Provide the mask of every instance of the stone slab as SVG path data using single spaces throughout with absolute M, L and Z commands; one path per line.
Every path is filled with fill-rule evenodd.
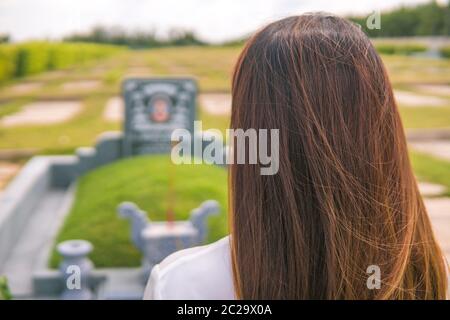
M 142 269 L 138 268 L 106 268 L 104 269 L 97 269 L 96 272 L 104 275 L 106 279 L 99 291 L 98 298 L 103 300 L 142 300 L 145 288 L 145 284 L 142 280 Z
M 229 115 L 231 112 L 231 106 L 232 100 L 230 94 L 220 93 L 210 93 L 206 94 L 200 94 L 199 97 L 200 105 L 204 111 L 214 115 Z
M 69 120 L 81 111 L 83 104 L 78 101 L 40 101 L 27 104 L 19 112 L 6 116 L 2 118 L 0 124 L 5 127 L 10 127 L 24 125 L 44 125 L 60 123 Z
M 436 140 L 438 141 L 422 141 L 410 142 L 410 146 L 415 150 L 432 155 L 432 156 L 440 158 L 446 160 L 450 160 L 450 141 Z
M 439 107 L 446 106 L 450 105 L 450 101 L 439 97 L 428 95 L 423 95 L 405 91 L 395 90 L 394 93 L 396 100 L 398 104 L 404 107 Z
M 432 197 L 439 196 L 446 192 L 446 187 L 442 185 L 426 182 L 419 182 L 419 189 L 423 197 Z

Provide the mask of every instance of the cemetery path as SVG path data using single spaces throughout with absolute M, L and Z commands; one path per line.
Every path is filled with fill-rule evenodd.
M 432 95 L 427 95 L 419 94 L 411 92 L 398 90 L 394 90 L 394 94 L 396 99 L 399 104 L 408 107 L 421 107 L 425 106 L 436 107 L 440 107 L 448 105 L 449 101 L 446 99 Z
M 446 187 L 441 185 L 424 182 L 419 182 L 419 188 L 421 193 L 424 198 L 425 205 L 428 211 L 428 214 L 430 218 L 435 235 L 444 253 L 450 262 L 450 198 L 446 197 L 439 197 L 446 192 Z
M 444 194 L 446 190 L 446 187 L 441 185 L 427 182 L 419 182 L 419 190 L 423 197 L 438 197 Z
M 424 198 L 425 202 L 435 234 L 447 259 L 450 261 L 450 198 L 437 197 L 439 198 Z M 415 140 L 409 142 L 409 146 L 415 150 L 450 162 L 450 142 L 448 138 L 439 139 L 439 131 L 435 139 Z M 427 196 L 425 191 L 431 192 L 428 196 L 435 196 L 444 193 L 445 187 L 438 188 L 440 187 L 437 185 L 428 185 L 421 183 L 421 191 L 424 196 Z
M 428 141 L 418 141 L 409 143 L 412 148 L 420 152 L 426 153 L 431 155 L 435 157 L 450 161 L 450 140 L 430 140 Z M 450 211 L 450 206 L 449 209 Z
M 448 261 L 450 261 L 450 198 L 429 198 L 425 200 L 425 204 L 427 208 L 436 237 L 440 245 L 442 250 Z
M 4 117 L 0 120 L 0 124 L 5 127 L 17 126 L 35 124 L 45 125 L 59 123 L 66 121 L 70 119 L 80 112 L 82 107 L 82 103 L 78 101 L 41 101 L 37 102 L 33 102 L 24 106 L 20 111 Z
M 425 203 L 435 234 L 443 252 L 446 256 L 448 261 L 450 261 L 450 198 L 444 197 L 439 197 L 435 198 L 424 198 Z M 436 140 L 413 141 L 409 142 L 410 147 L 417 151 L 445 160 L 450 161 L 450 141 L 435 139 Z M 437 185 L 424 183 L 420 183 L 421 193 L 425 196 L 438 196 L 445 192 L 445 187 Z
M 0 274 L 4 274 L 8 279 L 11 291 L 15 298 L 26 298 L 31 296 L 33 291 L 33 275 L 35 271 L 47 268 L 47 261 L 52 248 L 54 239 L 63 222 L 66 215 L 69 211 L 74 195 L 74 187 L 67 191 L 62 189 L 49 190 L 36 206 L 33 214 L 25 226 L 17 243 L 16 242 L 10 256 L 0 270 Z

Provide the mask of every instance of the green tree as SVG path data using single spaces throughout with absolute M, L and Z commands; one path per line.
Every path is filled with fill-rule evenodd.
M 428 4 L 419 7 L 422 9 L 418 12 L 419 19 L 419 23 L 417 29 L 417 35 L 426 35 L 424 36 L 433 35 L 441 35 L 444 27 L 445 13 L 446 7 L 440 7 L 434 0 Z

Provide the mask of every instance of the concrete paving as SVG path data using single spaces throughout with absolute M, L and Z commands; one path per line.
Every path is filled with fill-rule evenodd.
M 203 110 L 213 115 L 229 115 L 231 112 L 231 106 L 232 102 L 230 94 L 220 93 L 209 93 L 207 94 L 200 94 L 199 97 L 200 106 L 201 106 Z
M 99 299 L 114 300 L 141 300 L 143 296 L 146 283 L 145 282 L 142 275 L 142 270 L 139 268 L 107 268 L 98 270 L 97 272 L 105 275 L 107 280 L 103 285 L 99 294 Z
M 450 261 L 450 198 L 442 197 L 436 197 L 443 194 L 446 190 L 445 186 L 424 182 L 419 182 L 419 188 L 421 193 L 424 197 L 425 204 L 437 239 L 444 253 Z M 433 197 L 435 198 L 428 198 Z
M 68 120 L 75 116 L 82 108 L 83 104 L 79 101 L 63 101 L 45 101 L 33 102 L 26 105 L 18 112 L 4 117 L 0 120 L 0 125 L 6 127 L 10 127 L 24 125 L 43 125 L 60 123 Z
M 51 252 L 54 240 L 69 210 L 73 200 L 74 193 L 72 188 L 67 193 L 61 189 L 55 189 L 47 193 L 35 207 L 34 213 L 27 223 L 21 234 L 19 241 L 15 244 L 11 254 L 1 269 L 0 274 L 7 276 L 12 293 L 17 298 L 30 296 L 33 290 L 32 285 L 32 279 L 34 271 L 46 268 L 48 259 Z
M 410 142 L 410 146 L 415 150 L 421 152 L 426 153 L 439 158 L 450 161 L 450 141 L 440 140 L 430 141 L 420 141 Z
M 424 200 L 432 225 L 437 240 L 441 246 L 441 248 L 449 261 L 450 261 L 450 198 L 444 197 L 436 197 L 443 194 L 446 190 L 445 186 L 424 182 L 420 182 L 419 187 L 421 194 L 425 197 Z M 433 197 L 435 198 L 427 198 L 429 197 Z
M 446 187 L 441 185 L 432 183 L 424 182 L 419 182 L 419 189 L 422 196 L 427 197 L 435 197 L 443 195 L 446 191 Z
M 431 198 L 425 200 L 425 204 L 427 208 L 430 219 L 437 239 L 441 246 L 441 248 L 449 261 L 450 261 L 450 198 Z
M 408 107 L 439 107 L 446 106 L 450 105 L 450 101 L 446 99 L 430 95 L 424 95 L 406 91 L 395 90 L 394 93 L 396 100 L 401 106 Z

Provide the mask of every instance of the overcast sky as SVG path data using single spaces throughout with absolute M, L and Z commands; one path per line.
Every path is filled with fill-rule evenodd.
M 12 36 L 13 40 L 18 41 L 36 38 L 58 38 L 76 31 L 85 31 L 97 25 L 110 26 L 120 26 L 130 30 L 154 28 L 163 34 L 172 28 L 182 28 L 195 31 L 202 39 L 215 42 L 231 39 L 247 34 L 262 25 L 275 19 L 294 14 L 311 11 L 325 11 L 337 14 L 360 13 L 369 13 L 374 10 L 381 10 L 398 6 L 402 4 L 412 4 L 428 2 L 427 0 L 247 0 L 0 0 L 0 33 L 6 33 Z M 441 0 L 439 2 L 446 4 L 447 0 Z

